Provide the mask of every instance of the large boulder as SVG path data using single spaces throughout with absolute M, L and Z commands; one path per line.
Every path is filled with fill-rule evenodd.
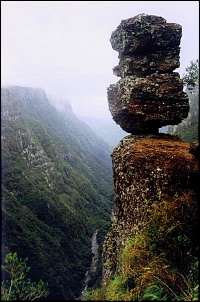
M 122 21 L 115 31 L 112 32 L 110 41 L 113 49 L 119 52 L 119 65 L 113 68 L 114 74 L 122 78 L 115 84 L 113 84 L 107 89 L 109 109 L 115 122 L 120 125 L 123 130 L 132 134 L 149 133 L 158 133 L 159 129 L 164 126 L 180 124 L 183 119 L 187 118 L 189 110 L 189 100 L 187 94 L 183 92 L 183 85 L 178 73 L 173 71 L 180 66 L 179 58 L 180 48 L 179 46 L 182 34 L 182 26 L 175 23 L 167 23 L 165 19 L 158 16 L 144 14 L 140 14 L 136 16 Z
M 157 133 L 159 128 L 166 125 L 172 124 L 174 125 L 180 123 L 183 119 L 187 117 L 189 109 L 188 96 L 183 90 L 183 86 L 179 74 L 174 72 L 175 73 L 154 74 L 156 73 L 150 74 L 145 77 L 128 76 L 122 79 L 108 88 L 108 99 L 109 109 L 115 122 L 120 125 L 123 130 L 132 134 L 143 133 Z

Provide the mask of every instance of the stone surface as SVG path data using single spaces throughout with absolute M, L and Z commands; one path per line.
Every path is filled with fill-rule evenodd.
M 190 144 L 182 142 L 174 136 L 163 134 L 155 135 L 138 136 L 130 135 L 122 139 L 112 153 L 113 169 L 115 197 L 115 209 L 111 227 L 106 237 L 103 250 L 103 283 L 106 284 L 109 279 L 118 269 L 118 262 L 121 249 L 124 247 L 126 240 L 135 234 L 140 231 L 140 222 L 148 219 L 148 208 L 154 203 L 163 200 L 170 200 L 174 195 L 180 196 L 185 191 L 198 190 L 198 162 L 194 155 L 190 151 Z
M 187 117 L 189 110 L 189 100 L 187 95 L 183 90 L 182 82 L 178 73 L 172 72 L 180 66 L 179 58 L 180 48 L 179 46 L 182 34 L 182 26 L 175 23 L 167 23 L 165 19 L 161 17 L 152 15 L 140 14 L 136 16 L 122 21 L 115 31 L 112 32 L 110 40 L 113 49 L 119 52 L 119 65 L 113 68 L 113 73 L 123 79 L 112 85 L 107 89 L 109 109 L 115 122 L 120 125 L 123 130 L 132 134 L 149 133 L 158 133 L 158 129 L 164 126 L 178 124 Z
M 123 130 L 133 134 L 142 133 L 155 133 L 163 126 L 171 124 L 177 124 L 187 117 L 189 108 L 188 98 L 187 94 L 183 92 L 183 86 L 179 74 L 174 72 L 175 73 L 155 74 L 150 74 L 145 77 L 127 76 L 109 87 L 107 92 L 109 108 L 115 122 L 120 125 Z
M 151 73 L 160 72 L 158 73 L 167 72 L 171 72 L 177 68 L 181 66 L 179 61 L 180 57 L 179 55 L 180 51 L 180 47 L 170 48 L 166 48 L 162 50 L 158 50 L 153 53 L 141 54 L 132 55 L 126 56 L 121 56 L 120 58 L 119 65 L 113 68 L 113 72 L 115 76 L 122 77 L 129 76 L 131 75 L 144 76 Z
M 164 18 L 152 15 L 140 14 L 132 18 L 126 20 L 122 20 L 120 24 L 115 31 L 112 32 L 110 40 L 113 49 L 119 52 L 120 56 L 124 54 L 146 53 L 150 53 L 156 50 L 162 50 L 167 48 L 165 47 L 174 47 L 179 46 L 182 34 L 182 26 L 178 24 L 174 23 L 166 23 L 166 20 Z
M 180 41 L 182 33 L 181 25 L 173 23 L 167 23 L 164 18 L 151 15 L 141 14 L 127 20 L 123 20 L 111 36 L 111 44 L 114 49 L 119 52 L 119 65 L 114 68 L 114 74 L 122 78 L 116 84 L 112 84 L 107 90 L 109 109 L 115 122 L 120 125 L 122 129 L 133 134 L 124 138 L 113 151 L 112 156 L 115 198 L 115 208 L 111 226 L 104 243 L 103 252 L 103 284 L 107 284 L 109 278 L 120 271 L 119 262 L 120 254 L 127 240 L 141 231 L 141 226 L 148 218 L 148 211 L 152 204 L 163 200 L 170 201 L 175 196 L 179 197 L 185 192 L 198 191 L 198 164 L 197 147 L 181 141 L 175 136 L 158 133 L 158 129 L 164 126 L 177 124 L 187 117 L 189 110 L 189 103 L 187 94 L 183 90 L 183 86 L 179 74 L 172 71 L 179 66 Z

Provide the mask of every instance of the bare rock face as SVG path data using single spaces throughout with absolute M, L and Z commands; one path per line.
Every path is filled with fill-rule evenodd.
M 179 56 L 180 51 L 180 47 L 168 47 L 162 50 L 157 50 L 152 53 L 142 54 L 137 54 L 124 56 L 124 55 L 120 56 L 119 65 L 114 67 L 113 70 L 114 75 L 120 77 L 131 76 L 129 75 L 143 76 L 147 75 L 151 73 L 159 72 L 160 73 L 171 72 L 176 68 L 180 67 Z
M 147 133 L 157 133 L 160 127 L 171 124 L 174 125 L 180 123 L 182 119 L 187 117 L 189 109 L 188 97 L 187 94 L 182 91 L 183 86 L 182 85 L 179 74 L 174 72 L 175 73 L 166 73 L 160 74 L 154 73 L 150 74 L 145 77 L 127 76 L 123 78 L 117 83 L 109 86 L 108 91 L 109 109 L 116 123 L 120 125 L 123 130 L 132 134 Z
M 112 46 L 114 50 L 118 51 L 120 56 L 125 54 L 142 53 L 151 53 L 156 50 L 166 49 L 166 47 L 172 47 L 179 46 L 182 33 L 182 29 L 181 25 L 173 23 L 166 23 L 166 20 L 164 18 L 152 15 L 140 14 L 132 18 L 126 20 L 122 20 L 121 23 L 113 33 L 112 33 L 110 41 Z
M 115 210 L 110 230 L 106 237 L 103 250 L 103 283 L 106 284 L 110 277 L 120 269 L 118 266 L 120 253 L 125 244 L 127 239 L 136 234 L 141 230 L 141 226 L 140 222 L 148 219 L 148 210 L 152 204 L 164 200 L 169 200 L 174 196 L 181 196 L 185 191 L 198 190 L 198 161 L 191 152 L 190 144 L 182 142 L 177 138 L 170 135 L 162 134 L 157 135 L 130 135 L 121 140 L 112 153 L 113 171 L 115 195 Z
M 103 250 L 103 271 L 102 278 L 103 284 L 107 284 L 111 276 L 120 271 L 119 262 L 120 254 L 127 240 L 141 231 L 142 222 L 148 221 L 148 211 L 154 203 L 164 200 L 170 200 L 174 196 L 180 197 L 184 192 L 193 191 L 198 192 L 198 165 L 197 146 L 182 142 L 175 136 L 158 133 L 158 128 L 167 125 L 174 125 L 179 123 L 188 115 L 189 103 L 187 94 L 183 92 L 183 86 L 179 74 L 172 71 L 179 66 L 180 41 L 182 33 L 181 24 L 167 23 L 164 18 L 151 15 L 141 14 L 123 21 L 112 34 L 110 39 L 113 49 L 119 52 L 119 65 L 113 69 L 114 73 L 121 78 L 116 84 L 112 84 L 107 90 L 109 109 L 115 122 L 120 125 L 123 130 L 132 134 L 124 138 L 113 151 L 112 156 L 115 197 L 115 207 L 111 227 L 105 239 Z
M 132 134 L 149 133 L 158 133 L 158 129 L 167 125 L 175 125 L 181 122 L 188 115 L 189 109 L 189 102 L 187 94 L 183 92 L 183 86 L 179 74 L 172 71 L 180 66 L 179 59 L 180 48 L 179 46 L 182 34 L 182 29 L 181 25 L 173 23 L 167 23 L 164 18 L 152 15 L 140 14 L 132 18 L 126 20 L 122 20 L 120 24 L 112 34 L 110 41 L 113 49 L 119 52 L 119 65 L 113 68 L 114 74 L 122 78 L 118 83 L 111 85 L 107 90 L 109 109 L 115 122 L 120 125 L 123 130 Z

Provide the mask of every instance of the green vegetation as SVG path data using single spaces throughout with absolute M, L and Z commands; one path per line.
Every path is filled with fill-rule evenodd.
M 82 289 L 84 276 L 90 265 L 92 256 L 91 249 L 91 238 L 94 231 L 98 229 L 99 256 L 101 255 L 103 242 L 110 225 L 110 218 L 114 201 L 112 169 L 110 156 L 111 148 L 94 134 L 92 130 L 74 116 L 71 111 L 59 112 L 52 106 L 42 90 L 14 86 L 2 89 L 2 262 L 6 264 L 8 255 L 19 255 L 21 259 L 28 259 L 31 271 L 22 260 L 22 266 L 29 275 L 31 281 L 25 282 L 26 294 L 31 293 L 31 286 L 36 287 L 39 293 L 43 293 L 44 284 L 42 280 L 48 283 L 48 297 L 46 291 L 37 299 L 62 300 L 73 300 L 78 298 Z M 101 258 L 98 264 L 97 270 L 89 284 L 92 289 L 85 296 L 85 300 L 157 300 L 198 301 L 197 264 L 197 210 L 196 199 L 188 195 L 183 197 L 155 203 L 149 211 L 150 218 L 149 223 L 144 225 L 144 232 L 130 239 L 121 255 L 120 261 L 121 271 L 112 279 L 108 285 L 97 288 L 101 283 Z M 191 103 L 191 115 L 190 124 L 186 123 L 186 128 L 176 130 L 184 141 L 197 141 L 198 109 L 197 93 L 198 87 L 195 77 L 195 85 L 189 90 Z M 3 296 L 5 300 L 10 298 L 9 293 L 8 276 L 3 274 Z M 13 299 L 20 293 L 17 286 L 16 291 L 11 294 Z M 190 88 L 193 82 L 189 82 Z
M 175 130 L 174 135 L 177 135 L 182 141 L 190 143 L 197 142 L 199 141 L 199 95 L 196 93 L 192 93 L 188 90 L 185 91 L 187 92 L 190 102 L 190 109 L 188 117 L 175 127 Z
M 198 59 L 194 61 L 190 61 L 190 65 L 186 68 L 186 74 L 184 74 L 183 78 L 182 78 L 184 86 L 189 90 L 194 91 L 197 86 L 199 86 L 199 61 Z
M 30 300 L 32 301 L 39 298 L 48 296 L 48 292 L 47 285 L 42 279 L 38 283 L 32 282 L 30 278 L 27 278 L 27 275 L 31 268 L 27 266 L 27 258 L 24 260 L 18 257 L 17 252 L 13 253 L 7 253 L 4 263 L 1 267 L 4 277 L 1 286 L 1 295 L 2 301 L 21 300 Z
M 147 300 L 168 301 L 199 301 L 198 274 L 198 207 L 196 195 L 192 193 L 185 193 L 181 196 L 175 196 L 170 200 L 165 200 L 154 203 L 149 210 L 149 219 L 146 223 L 142 223 L 142 231 L 135 236 L 129 239 L 121 253 L 119 264 L 119 270 L 106 286 L 103 285 L 97 289 L 92 289 L 85 294 L 84 301 L 143 301 Z
M 183 84 L 186 89 L 186 93 L 188 94 L 190 107 L 189 113 L 187 118 L 185 119 L 179 124 L 175 126 L 169 126 L 168 131 L 168 133 L 173 133 L 173 134 L 178 136 L 182 141 L 191 143 L 200 141 L 199 140 L 199 61 L 197 60 L 195 61 L 191 61 L 189 66 L 186 69 L 186 74 L 182 77 Z
M 91 244 L 91 236 L 97 228 L 102 236 L 98 236 L 100 249 L 103 243 L 104 237 L 109 227 L 111 211 L 113 206 L 113 187 L 112 170 L 110 154 L 111 150 L 108 145 L 98 138 L 90 128 L 74 116 L 72 112 L 58 112 L 50 103 L 43 90 L 19 87 L 14 86 L 9 88 L 2 88 L 2 262 L 8 253 L 17 253 L 23 259 L 27 258 L 32 269 L 29 274 L 34 283 L 41 279 L 47 281 L 49 291 L 48 300 L 72 300 L 77 298 L 81 292 L 84 277 L 92 259 Z

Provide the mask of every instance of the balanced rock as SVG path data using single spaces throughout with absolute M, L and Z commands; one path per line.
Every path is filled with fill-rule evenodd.
M 182 34 L 182 29 L 181 25 L 174 23 L 166 23 L 166 20 L 164 18 L 152 15 L 140 14 L 132 18 L 126 20 L 122 20 L 121 23 L 113 33 L 112 33 L 110 41 L 113 49 L 119 52 L 120 56 L 124 54 L 143 53 L 149 53 L 155 50 L 162 50 L 168 47 L 172 47 L 179 46 Z
M 192 192 L 198 196 L 198 147 L 182 141 L 176 137 L 168 134 L 158 133 L 158 128 L 167 125 L 174 125 L 179 123 L 188 116 L 189 107 L 188 96 L 183 90 L 183 86 L 179 73 L 173 71 L 179 64 L 180 41 L 182 32 L 181 25 L 166 22 L 165 18 L 149 15 L 141 14 L 122 22 L 112 34 L 111 39 L 112 48 L 119 52 L 120 65 L 114 68 L 114 74 L 122 78 L 116 83 L 109 86 L 107 91 L 109 108 L 115 122 L 120 125 L 123 130 L 132 133 L 121 140 L 112 153 L 112 159 L 115 199 L 115 206 L 110 229 L 105 238 L 103 249 L 103 257 L 102 280 L 104 285 L 109 284 L 111 278 L 116 275 L 126 273 L 121 261 L 124 247 L 130 238 L 140 233 L 149 219 L 149 213 L 156 203 L 164 201 L 171 202 L 174 198 L 178 200 Z M 126 279 L 134 284 L 135 280 Z
M 119 65 L 114 67 L 113 70 L 114 75 L 122 78 L 129 75 L 144 76 L 151 73 L 156 72 L 162 73 L 163 72 L 171 72 L 176 68 L 180 67 L 179 55 L 180 51 L 180 47 L 169 47 L 162 50 L 157 50 L 152 53 L 142 54 L 143 53 L 132 55 L 124 56 L 120 56 Z
M 158 129 L 167 125 L 175 125 L 180 123 L 183 119 L 187 117 L 189 110 L 189 102 L 187 94 L 183 90 L 183 85 L 178 73 L 172 71 L 180 65 L 179 58 L 180 48 L 179 46 L 182 34 L 182 29 L 181 25 L 174 23 L 167 23 L 164 18 L 152 15 L 140 14 L 135 17 L 123 20 L 117 28 L 111 35 L 110 41 L 113 49 L 119 52 L 119 65 L 113 68 L 114 74 L 122 78 L 118 83 L 109 86 L 107 92 L 109 109 L 115 122 L 120 125 L 123 130 L 132 134 L 149 133 L 158 133 Z
M 115 122 L 120 125 L 123 130 L 132 134 L 143 133 L 157 133 L 160 127 L 171 124 L 174 125 L 180 123 L 182 119 L 187 117 L 189 109 L 188 97 L 186 93 L 183 92 L 182 88 L 183 86 L 179 74 L 174 72 L 175 73 L 151 74 L 144 77 L 128 76 L 122 79 L 108 88 L 108 99 L 109 109 Z

